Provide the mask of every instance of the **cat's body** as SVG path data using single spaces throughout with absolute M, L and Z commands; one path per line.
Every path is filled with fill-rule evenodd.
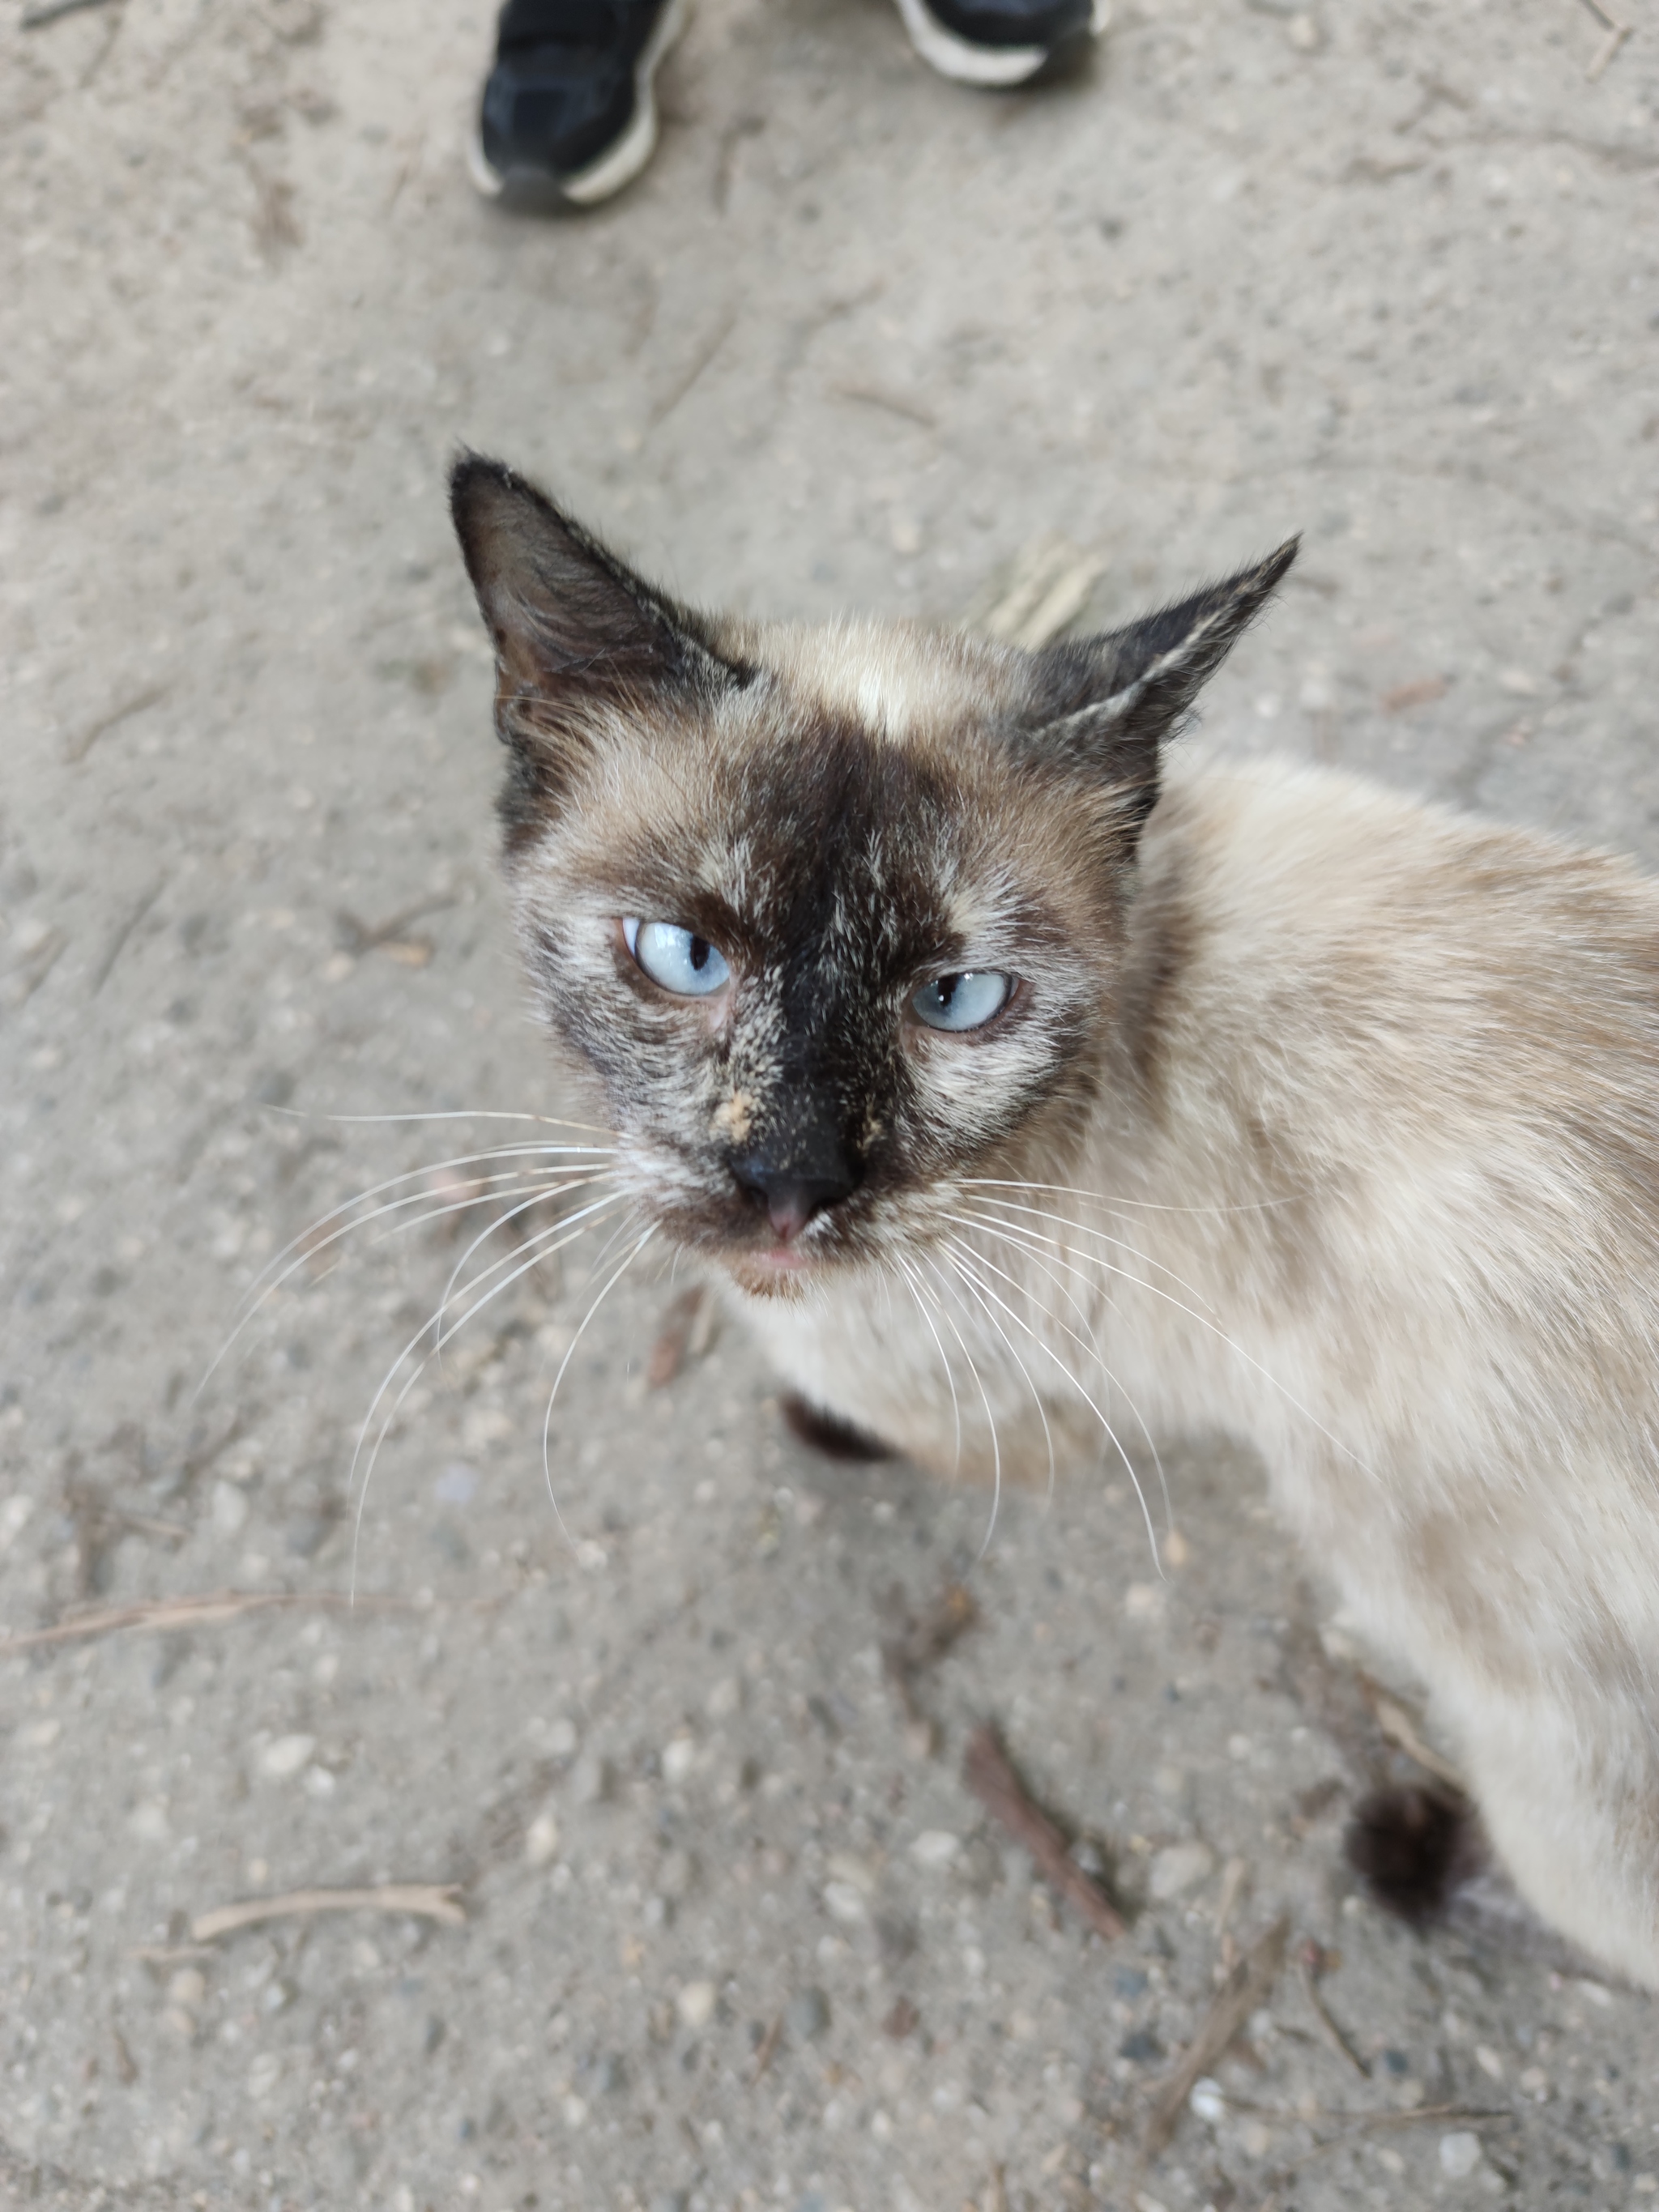
M 554 1025 L 599 1081 L 643 1216 L 720 1265 L 782 1375 L 815 1407 L 936 1467 L 1042 1481 L 1050 1467 L 1146 1466 L 1148 1434 L 1220 1425 L 1260 1446 L 1279 1508 L 1370 1638 L 1422 1677 L 1510 1871 L 1540 1915 L 1620 1972 L 1659 1987 L 1659 889 L 1621 863 L 1432 811 L 1351 779 L 1284 769 L 1188 768 L 1159 787 L 1158 741 L 1280 574 L 1289 554 L 1133 631 L 1037 657 L 874 627 L 807 633 L 705 623 L 650 594 L 504 472 L 469 462 L 457 472 L 457 520 L 502 665 L 497 715 L 516 758 L 507 812 L 509 861 L 530 966 Z
M 1426 1683 L 1500 1855 L 1540 1914 L 1620 1972 L 1659 1983 L 1659 889 L 1625 867 L 1529 836 L 1436 815 L 1357 781 L 1304 771 L 1217 767 L 1173 781 L 1147 825 L 1127 967 L 1159 971 L 1146 1054 L 1078 1141 L 1046 1164 L 1056 1189 L 969 1186 L 945 1202 L 980 1289 L 967 1290 L 948 1258 L 915 1263 L 952 1318 L 855 1279 L 792 1302 L 744 1298 L 751 1324 L 781 1373 L 810 1401 L 947 1474 L 958 1461 L 981 1474 L 1043 1480 L 1049 1452 L 1082 1469 L 1123 1472 L 1075 1377 L 1150 1480 L 1146 1437 L 1212 1427 L 1248 1434 L 1262 1452 L 1275 1504 L 1369 1638 Z

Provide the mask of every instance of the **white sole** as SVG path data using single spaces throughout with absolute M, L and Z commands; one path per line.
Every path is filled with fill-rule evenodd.
M 939 74 L 954 82 L 984 88 L 1007 88 L 1029 80 L 1050 58 L 1050 49 L 1040 46 L 1000 48 L 973 43 L 950 31 L 928 9 L 925 0 L 897 0 L 900 13 L 911 42 L 923 59 Z M 1094 0 L 1090 28 L 1091 35 L 1100 36 L 1110 18 L 1110 0 Z
M 562 178 L 539 172 L 499 173 L 488 161 L 483 152 L 480 124 L 476 122 L 466 148 L 467 171 L 475 186 L 485 198 L 500 199 L 521 173 L 527 185 L 552 192 L 577 206 L 591 206 L 618 192 L 645 168 L 655 149 L 659 132 L 653 81 L 659 65 L 686 27 L 690 10 L 690 0 L 670 0 L 635 64 L 634 115 L 629 124 L 612 146 L 587 167 Z

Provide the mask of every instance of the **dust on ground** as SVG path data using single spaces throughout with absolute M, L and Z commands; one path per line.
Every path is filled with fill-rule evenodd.
M 545 1391 L 594 1292 L 600 1237 L 519 1274 L 405 1401 L 361 1511 L 347 1481 L 363 1412 L 480 1225 L 459 1166 L 415 1184 L 455 1214 L 394 1213 L 303 1263 L 198 1396 L 241 1292 L 276 1250 L 356 1190 L 511 1137 L 521 1123 L 330 1118 L 560 1110 L 515 974 L 493 866 L 488 669 L 442 508 L 444 463 L 460 441 L 511 456 L 695 598 L 803 617 L 852 605 L 955 617 L 1047 532 L 1090 556 L 1085 618 L 1104 623 L 1304 531 L 1285 600 L 1214 687 L 1207 732 L 1224 746 L 1316 757 L 1659 858 L 1659 17 L 1637 0 L 1620 51 L 1579 0 L 1123 2 L 1094 64 L 1062 84 L 987 99 L 932 79 L 878 0 L 708 0 L 665 76 L 665 143 L 638 189 L 580 222 L 510 220 L 471 196 L 459 155 L 491 12 L 427 0 L 111 0 L 24 31 L 13 0 L 0 46 L 6 740 L 0 782 L 6 1332 L 0 1356 L 0 1625 L 20 1632 L 114 1608 L 102 1632 L 0 1653 L 0 2198 L 82 2208 L 766 2208 L 787 2212 L 1644 2203 L 1659 2188 L 1650 2003 L 1383 1923 L 1353 1895 L 1339 1848 L 1346 1810 L 1386 1749 L 1243 1452 L 1173 1439 L 1165 1461 L 1185 1560 L 1157 1579 L 1122 1477 L 1007 1503 L 984 1559 L 985 1498 L 804 1453 L 736 1335 L 694 1332 L 667 1279 L 629 1276 L 576 1346 L 541 1457 Z M 1062 1904 L 960 1778 L 964 1745 L 984 1722 L 1132 1922 L 1109 1942 Z M 1285 1965 L 1142 2171 L 1158 2089 L 1285 1914 Z M 295 1909 L 223 1935 L 201 1917 L 232 1903 L 428 1884 L 463 1911 Z M 974 1625 L 896 1674 L 890 1651 L 959 1585 Z M 146 1611 L 228 1590 L 283 1602 Z

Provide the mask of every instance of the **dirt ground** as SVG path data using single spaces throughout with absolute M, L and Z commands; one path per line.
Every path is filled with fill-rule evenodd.
M 6 705 L 0 767 L 0 2201 L 58 2207 L 779 2212 L 1638 2206 L 1659 2195 L 1659 2064 L 1652 2003 L 1539 1963 L 1386 1925 L 1352 1890 L 1340 1836 L 1370 1776 L 1414 1771 L 1381 1727 L 1318 1586 L 1265 1516 L 1260 1465 L 1221 1439 L 1169 1440 L 1180 1563 L 1159 1583 L 1121 1480 L 1006 1504 L 985 1558 L 983 1496 L 812 1459 L 785 1435 L 763 1371 L 731 1329 L 707 1341 L 666 1278 L 627 1279 L 576 1346 L 541 1456 L 546 1390 L 599 1285 L 596 1240 L 519 1278 L 403 1405 L 355 1531 L 357 1425 L 481 1222 L 390 1215 L 304 1261 L 197 1395 L 246 1290 L 276 1251 L 356 1191 L 500 1140 L 520 1123 L 338 1119 L 560 1110 L 521 997 L 493 867 L 488 659 L 447 530 L 441 477 L 462 441 L 515 459 L 690 596 L 790 615 L 859 606 L 957 617 L 1045 531 L 1098 560 L 1086 618 L 1104 622 L 1303 530 L 1304 561 L 1212 694 L 1211 738 L 1346 763 L 1474 807 L 1659 855 L 1659 12 L 1611 0 L 1637 27 L 1616 52 L 1588 0 L 1129 0 L 1086 71 L 1009 98 L 932 79 L 880 0 L 707 0 L 667 72 L 661 155 L 636 190 L 581 221 L 509 219 L 471 194 L 459 153 L 492 23 L 481 0 L 110 0 L 27 29 L 11 0 L 0 40 L 0 377 Z M 1131 1913 L 1122 1938 L 1091 1934 L 962 1784 L 967 1735 L 986 1719 Z M 1225 1980 L 1288 1913 L 1286 1961 L 1241 1999 L 1243 2033 L 1147 2161 L 1154 2101 Z M 211 1932 L 216 1907 L 390 1882 L 433 1893 Z M 464 1199 L 454 1169 L 399 1188 Z

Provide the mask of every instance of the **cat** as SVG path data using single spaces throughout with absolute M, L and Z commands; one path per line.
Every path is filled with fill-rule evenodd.
M 696 614 L 649 586 L 507 467 L 467 454 L 451 481 L 454 524 L 496 656 L 505 861 L 532 986 L 569 1060 L 596 1090 L 641 1225 L 713 1267 L 786 1382 L 829 1434 L 1004 1481 L 1118 1460 L 1161 1429 L 1225 1426 L 1260 1446 L 1277 1507 L 1373 1644 L 1416 1671 L 1474 1790 L 1490 1842 L 1533 1911 L 1606 1969 L 1659 1988 L 1659 889 L 1625 861 L 1435 809 L 1364 781 L 1291 764 L 1200 764 L 1166 749 L 1200 689 L 1288 569 L 1296 545 L 1111 634 L 1026 651 L 907 623 L 767 624 Z

